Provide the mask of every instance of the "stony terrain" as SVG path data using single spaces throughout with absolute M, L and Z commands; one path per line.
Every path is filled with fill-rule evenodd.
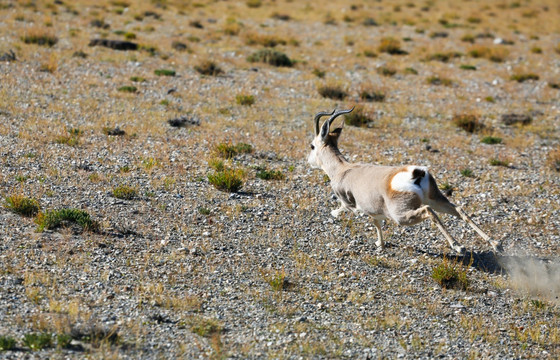
M 187 358 L 558 358 L 560 354 L 560 219 L 560 6 L 555 0 L 444 1 L 330 1 L 325 6 L 313 1 L 267 0 L 228 1 L 120 0 L 105 1 L 5 0 L 0 3 L 0 305 L 0 358 L 127 358 L 134 359 Z M 409 163 L 428 166 L 452 201 L 461 205 L 487 233 L 503 242 L 504 252 L 497 254 L 463 222 L 443 215 L 443 222 L 468 250 L 464 257 L 453 253 L 437 229 L 429 221 L 409 228 L 384 223 L 387 250 L 381 252 L 374 246 L 375 229 L 368 219 L 347 213 L 334 220 L 329 212 L 337 206 L 325 174 L 306 165 L 316 111 L 355 106 L 364 126 L 345 125 L 339 146 L 349 161 L 393 165 Z M 87 227 L 70 220 L 40 229 L 49 216 L 64 208 L 90 216 Z M 244 183 L 237 192 L 220 191 L 209 180 L 224 168 Z M 453 269 L 467 282 L 444 289 L 434 278 L 438 269 Z M 22 217 L 9 202 L 22 198 L 35 199 L 40 211 Z M 279 64 L 254 61 L 250 56 L 264 48 L 276 50 Z M 238 149 L 230 158 L 222 149 Z

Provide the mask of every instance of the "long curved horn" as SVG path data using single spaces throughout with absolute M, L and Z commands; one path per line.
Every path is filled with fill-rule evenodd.
M 348 110 L 341 110 L 334 112 L 334 114 L 328 119 L 329 123 L 329 127 L 332 123 L 338 116 L 352 112 L 354 110 L 355 106 Z
M 316 114 L 314 118 L 315 128 L 315 135 L 317 136 L 319 133 L 320 128 L 319 123 L 320 118 L 324 116 L 330 116 L 334 114 L 336 112 L 336 108 L 331 112 L 320 112 Z

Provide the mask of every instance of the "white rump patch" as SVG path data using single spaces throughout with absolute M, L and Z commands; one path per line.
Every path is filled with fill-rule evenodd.
M 427 167 L 417 166 L 408 166 L 406 170 L 398 173 L 392 178 L 390 186 L 393 190 L 401 192 L 413 192 L 417 194 L 423 202 L 425 196 L 427 196 L 429 184 L 429 175 Z M 416 169 L 420 170 L 424 172 L 424 176 L 420 180 L 418 185 L 414 182 L 418 183 L 418 179 L 413 179 L 413 171 Z

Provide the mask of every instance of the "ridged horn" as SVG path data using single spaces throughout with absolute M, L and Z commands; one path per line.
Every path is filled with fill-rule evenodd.
M 333 115 L 336 111 L 336 107 L 332 112 L 320 112 L 316 114 L 314 118 L 315 128 L 315 134 L 316 136 L 319 134 L 320 128 L 319 121 L 321 117 L 325 116 L 329 116 Z
M 332 115 L 329 119 L 329 127 L 332 123 L 338 116 L 352 112 L 354 110 L 355 106 L 348 110 L 341 110 L 334 112 L 335 113 L 330 115 Z

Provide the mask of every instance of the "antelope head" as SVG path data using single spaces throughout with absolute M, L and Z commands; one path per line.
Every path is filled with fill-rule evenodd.
M 350 113 L 354 108 L 347 110 L 342 110 L 336 111 L 336 109 L 331 112 L 320 112 L 316 114 L 314 118 L 315 130 L 315 137 L 310 146 L 311 147 L 311 151 L 308 157 L 308 163 L 314 168 L 320 168 L 323 162 L 323 153 L 333 151 L 339 153 L 337 145 L 339 137 L 342 131 L 343 125 L 332 130 L 330 128 L 335 119 L 339 116 L 345 114 Z M 330 116 L 320 127 L 319 123 L 319 119 L 324 116 Z

